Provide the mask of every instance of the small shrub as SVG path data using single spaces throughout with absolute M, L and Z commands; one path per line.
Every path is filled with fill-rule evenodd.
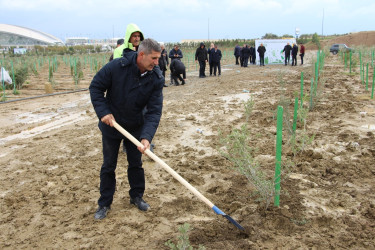
M 244 103 L 245 113 L 246 122 L 248 122 L 251 114 L 253 110 L 254 104 L 255 103 L 252 97 L 251 97 Z
M 26 80 L 28 75 L 28 67 L 23 65 L 22 66 L 15 68 L 14 76 L 16 84 L 16 87 L 19 89 L 21 89 L 23 84 Z
M 166 242 L 164 244 L 172 250 L 191 250 L 195 249 L 190 245 L 189 237 L 188 234 L 190 230 L 190 226 L 188 223 L 184 223 L 183 225 L 179 227 L 180 236 L 179 234 L 178 239 L 178 240 L 176 244 L 169 240 Z M 206 248 L 203 246 L 199 245 L 199 250 L 203 250 Z

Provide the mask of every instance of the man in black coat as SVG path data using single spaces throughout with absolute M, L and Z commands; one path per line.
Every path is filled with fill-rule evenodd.
M 214 49 L 214 43 L 211 43 L 210 48 L 207 49 L 208 56 L 209 66 L 209 71 L 211 77 L 212 75 L 213 69 L 212 58 L 211 53 Z
M 264 55 L 266 51 L 266 49 L 261 42 L 260 46 L 258 46 L 257 52 L 259 53 L 260 61 L 260 66 L 264 66 Z
M 205 47 L 204 43 L 202 41 L 199 48 L 197 48 L 195 55 L 195 61 L 198 61 L 199 63 L 200 68 L 199 71 L 199 77 L 202 78 L 206 77 L 205 72 L 206 61 L 207 63 L 208 61 L 208 53 L 206 48 Z
M 290 59 L 290 55 L 292 48 L 290 44 L 288 42 L 287 45 L 285 45 L 283 50 L 281 51 L 285 53 L 285 65 L 289 64 Z
M 256 50 L 252 45 L 250 49 L 251 51 L 251 62 L 254 66 L 256 63 Z
M 214 49 L 212 49 L 210 53 L 211 53 L 211 58 L 214 70 L 214 76 L 216 76 L 217 69 L 218 69 L 218 73 L 219 77 L 221 74 L 221 70 L 220 61 L 222 57 L 222 55 L 221 50 L 219 50 L 217 45 L 214 45 Z
M 238 60 L 240 56 L 240 51 L 241 49 L 239 45 L 237 44 L 234 49 L 234 55 L 236 60 L 235 61 L 236 65 L 239 65 L 239 61 Z
M 292 66 L 297 66 L 297 62 L 298 46 L 295 44 L 293 44 L 292 53 Z
M 243 67 L 248 67 L 248 63 L 250 55 L 250 49 L 245 43 L 243 50 L 242 48 L 243 62 Z
M 100 173 L 100 197 L 98 201 L 99 206 L 95 214 L 94 219 L 102 219 L 106 217 L 112 203 L 116 185 L 115 172 L 120 144 L 124 139 L 127 153 L 128 167 L 127 174 L 130 187 L 129 193 L 130 197 L 130 203 L 136 205 L 139 210 L 146 211 L 151 207 L 142 199 L 145 188 L 145 178 L 141 158 L 143 152 L 149 148 L 160 121 L 163 103 L 163 92 L 164 78 L 160 69 L 157 65 L 161 52 L 160 46 L 154 39 L 145 39 L 139 47 L 138 52 L 133 51 L 125 53 L 123 57 L 115 59 L 104 66 L 94 77 L 89 87 L 91 100 L 99 121 L 99 128 L 102 132 L 103 162 Z M 143 147 L 137 147 L 113 127 L 114 120 L 142 143 Z M 147 110 L 144 114 L 145 107 Z
M 243 67 L 244 62 L 243 51 L 246 45 L 244 43 L 243 47 L 240 48 L 240 66 Z
M 183 57 L 182 51 L 179 49 L 179 45 L 177 44 L 175 44 L 173 49 L 169 52 L 169 58 L 171 58 L 171 63 L 174 60 L 181 60 Z M 171 81 L 170 85 L 173 85 L 174 83 L 172 77 L 172 72 L 170 75 Z
M 173 60 L 170 65 L 170 67 L 172 79 L 177 87 L 179 85 L 178 78 L 183 86 L 185 84 L 186 76 L 186 70 L 185 66 L 182 61 L 178 60 Z M 181 78 L 181 73 L 183 76 L 183 78 Z

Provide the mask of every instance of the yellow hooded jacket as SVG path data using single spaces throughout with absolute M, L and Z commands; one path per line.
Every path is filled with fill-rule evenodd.
M 141 37 L 140 38 L 141 41 L 145 40 L 144 39 L 143 33 L 141 31 L 139 27 L 135 24 L 132 23 L 127 25 L 126 34 L 124 40 L 124 44 L 123 44 L 114 50 L 113 56 L 113 60 L 114 59 L 122 57 L 123 50 L 127 48 L 134 50 L 133 44 L 129 42 L 132 33 L 137 32 L 139 32 Z

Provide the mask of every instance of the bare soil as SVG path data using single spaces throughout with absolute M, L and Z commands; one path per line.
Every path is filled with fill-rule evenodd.
M 176 242 L 179 227 L 184 223 L 191 224 L 190 241 L 193 246 L 203 245 L 208 249 L 347 249 L 375 249 L 375 102 L 360 80 L 359 74 L 349 75 L 339 57 L 328 55 L 324 69 L 325 83 L 320 86 L 317 105 L 307 116 L 307 130 L 310 136 L 315 135 L 313 142 L 293 160 L 295 164 L 291 175 L 283 178 L 281 185 L 280 207 L 271 206 L 266 210 L 253 194 L 255 190 L 245 177 L 234 170 L 231 164 L 218 153 L 219 141 L 219 130 L 226 134 L 245 123 L 243 102 L 251 96 L 256 102 L 249 123 L 252 147 L 257 150 L 255 156 L 264 170 L 272 176 L 275 165 L 276 123 L 275 112 L 282 95 L 290 100 L 289 111 L 292 115 L 294 95 L 300 91 L 300 75 L 303 70 L 305 79 L 304 94 L 309 95 L 314 51 L 308 51 L 304 65 L 295 67 L 281 65 L 241 68 L 235 65 L 224 65 L 222 76 L 199 79 L 196 72 L 189 72 L 187 84 L 183 86 L 171 86 L 164 89 L 164 106 L 162 119 L 154 141 L 156 154 L 217 206 L 236 220 L 246 229 L 242 232 L 224 218 L 217 215 L 160 167 L 145 156 L 146 190 L 144 199 L 152 206 L 149 212 L 141 212 L 129 204 L 126 153 L 120 153 L 117 171 L 117 189 L 112 206 L 107 218 L 96 222 L 93 217 L 99 195 L 99 173 L 102 162 L 101 145 L 101 134 L 97 126 L 98 120 L 91 105 L 88 91 L 1 104 L 0 161 L 2 168 L 0 191 L 0 249 L 39 248 L 75 249 L 80 248 L 105 249 L 166 249 L 164 243 L 170 239 Z M 40 77 L 30 80 L 29 86 L 20 92 L 25 96 L 43 94 L 46 80 Z M 283 145 L 283 157 L 291 157 L 286 134 Z M 64 90 L 77 88 L 70 79 L 68 83 L 58 85 Z M 88 88 L 91 76 L 80 83 L 79 88 Z M 284 74 L 285 86 L 280 86 L 279 75 Z M 298 123 L 297 132 L 302 130 L 302 125 Z M 197 133 L 198 128 L 204 132 Z

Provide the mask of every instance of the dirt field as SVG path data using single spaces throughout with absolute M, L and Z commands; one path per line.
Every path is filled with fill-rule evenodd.
M 245 69 L 235 65 L 224 65 L 221 77 L 197 78 L 198 72 L 189 72 L 186 86 L 165 88 L 163 116 L 155 138 L 155 153 L 217 206 L 240 223 L 246 229 L 242 233 L 224 218 L 216 214 L 154 162 L 144 156 L 146 179 L 145 199 L 152 206 L 150 211 L 142 213 L 129 203 L 125 153 L 121 152 L 117 172 L 117 191 L 108 217 L 101 221 L 93 221 L 99 195 L 99 172 L 102 161 L 100 132 L 97 126 L 97 120 L 87 91 L 9 103 L 0 104 L 0 146 L 0 164 L 2 168 L 0 191 L 0 249 L 39 248 L 75 249 L 80 248 L 105 249 L 167 249 L 163 244 L 170 239 L 176 242 L 179 227 L 184 223 L 191 224 L 190 241 L 193 246 L 203 245 L 209 249 L 375 249 L 375 101 L 370 99 L 370 94 L 361 83 L 359 75 L 347 75 L 338 56 L 328 55 L 323 73 L 327 78 L 315 109 L 307 115 L 307 132 L 315 137 L 311 145 L 294 160 L 296 165 L 290 176 L 282 181 L 281 188 L 280 209 L 272 206 L 267 210 L 251 195 L 254 189 L 246 178 L 237 173 L 218 152 L 220 130 L 227 133 L 245 123 L 243 102 L 252 96 L 256 103 L 249 122 L 252 146 L 257 149 L 255 156 L 263 168 L 272 173 L 275 166 L 276 123 L 275 110 L 283 93 L 292 101 L 289 108 L 293 109 L 294 92 L 299 92 L 301 70 L 305 75 L 305 94 L 309 95 L 312 72 L 311 60 L 316 51 L 309 51 L 304 66 L 251 66 Z M 34 78 L 26 89 L 21 90 L 21 95 L 44 93 L 44 79 Z M 284 73 L 285 86 L 281 87 L 277 77 Z M 284 137 L 283 155 L 288 156 L 286 137 Z M 90 76 L 79 87 L 88 88 Z M 195 132 L 199 128 L 203 130 L 202 134 Z M 297 131 L 303 127 L 299 123 Z

